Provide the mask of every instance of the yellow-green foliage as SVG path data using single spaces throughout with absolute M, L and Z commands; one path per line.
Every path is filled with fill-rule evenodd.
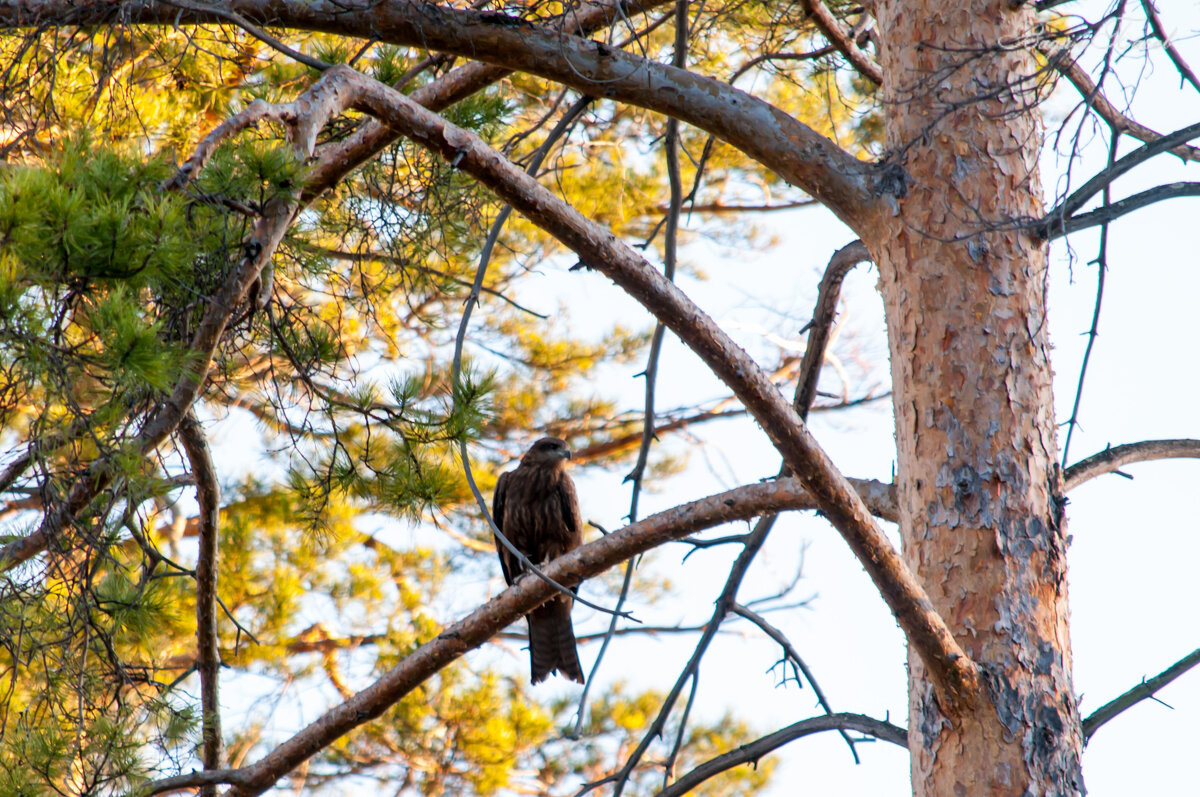
M 31 452 L 31 465 L 5 496 L 16 517 L 0 530 L 7 541 L 31 533 L 62 508 L 78 484 L 97 485 L 97 497 L 55 528 L 61 535 L 46 554 L 0 577 L 0 795 L 129 792 L 150 777 L 197 768 L 196 523 L 173 527 L 169 504 L 194 515 L 190 465 L 170 439 L 149 452 L 136 439 L 201 364 L 188 345 L 231 274 L 243 262 L 258 213 L 272 199 L 302 197 L 309 174 L 278 127 L 266 122 L 223 143 L 185 191 L 166 186 L 202 136 L 255 99 L 288 103 L 319 77 L 313 69 L 284 58 L 235 26 L 142 26 L 128 23 L 22 32 L 0 38 L 5 96 L 5 158 L 0 168 L 0 434 L 9 453 Z M 479 516 L 458 456 L 465 442 L 484 493 L 534 436 L 551 433 L 599 451 L 586 464 L 619 465 L 631 458 L 642 421 L 604 382 L 605 369 L 643 358 L 651 324 L 580 335 L 565 307 L 526 307 L 516 298 L 527 273 L 573 265 L 553 239 L 516 216 L 504 228 L 487 267 L 456 383 L 450 355 L 498 202 L 456 168 L 407 141 L 396 141 L 304 209 L 276 252 L 265 309 L 245 303 L 231 309 L 195 410 L 215 442 L 231 420 L 238 439 L 214 446 L 221 496 L 216 570 L 227 761 L 254 760 L 291 728 L 394 666 L 499 583 L 489 532 Z M 612 769 L 615 750 L 630 749 L 657 711 L 662 696 L 616 688 L 596 696 L 580 741 L 563 739 L 575 707 L 526 693 L 523 683 L 468 657 L 447 667 L 385 713 L 317 754 L 300 789 L 344 791 L 348 772 L 406 785 L 407 793 L 564 793 Z M 665 119 L 597 98 L 566 140 L 551 150 L 539 178 L 585 214 L 655 255 L 669 194 L 661 150 Z M 819 62 L 764 62 L 737 80 L 860 153 L 878 143 L 870 89 Z M 689 50 L 689 64 L 723 80 L 762 53 L 804 50 L 813 32 L 797 5 L 742 2 L 704 5 Z M 444 112 L 524 165 L 574 95 L 540 78 L 515 74 Z M 733 149 L 684 127 L 682 180 L 690 192 L 704 151 L 705 172 L 693 200 L 700 206 L 792 201 L 803 197 Z M 448 69 L 420 51 L 330 34 L 271 31 L 291 46 L 330 63 L 347 63 L 408 93 Z M 689 727 L 677 771 L 753 738 L 752 729 L 729 717 Z M 765 243 L 751 223 L 709 215 L 689 232 L 744 245 Z M 708 782 L 705 794 L 747 794 L 767 781 L 770 760 Z M 669 60 L 674 34 L 666 24 L 637 44 L 648 58 Z M 320 146 L 336 145 L 365 120 L 351 111 L 320 133 Z M 651 766 L 634 773 L 635 793 L 651 792 L 661 774 Z M 656 456 L 649 473 L 655 480 L 683 466 L 676 458 Z M 643 596 L 656 596 L 665 583 L 646 580 Z

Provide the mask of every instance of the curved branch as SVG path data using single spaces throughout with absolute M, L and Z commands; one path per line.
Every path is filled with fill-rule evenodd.
M 322 149 L 319 161 L 314 167 L 304 193 L 304 202 L 309 201 L 337 183 L 353 170 L 380 152 L 399 137 L 398 133 L 376 120 L 371 120 L 347 139 L 334 142 Z M 452 70 L 432 81 L 415 89 L 410 96 L 416 102 L 436 112 L 450 106 L 511 74 L 511 69 L 475 61 Z M 640 0 L 636 2 L 621 2 L 592 2 L 573 10 L 551 25 L 563 33 L 588 35 L 631 15 L 647 11 L 664 4 L 670 0 Z
M 1122 712 L 1139 702 L 1151 697 L 1158 691 L 1193 668 L 1200 664 L 1200 648 L 1198 648 L 1158 675 L 1148 680 L 1144 680 L 1137 686 L 1101 707 L 1082 722 L 1085 744 L 1099 728 Z
M 811 330 L 800 369 L 800 382 L 797 389 L 796 406 L 807 412 L 816 396 L 821 367 L 825 361 L 826 351 L 834 323 L 841 285 L 849 271 L 859 263 L 870 260 L 870 255 L 862 242 L 857 240 L 840 249 L 831 257 L 818 290 L 818 302 L 810 325 Z
M 230 797 L 246 797 L 263 793 L 288 772 L 347 732 L 375 718 L 445 666 L 484 643 L 557 592 L 553 586 L 535 577 L 525 577 L 441 632 L 436 638 L 424 644 L 369 686 L 333 708 L 252 765 L 222 772 L 222 777 L 214 782 L 212 773 L 193 773 L 150 783 L 141 793 L 150 795 L 213 782 L 234 784 Z M 578 548 L 543 567 L 544 574 L 560 582 L 583 581 L 623 561 L 672 540 L 725 523 L 743 521 L 765 513 L 812 507 L 812 497 L 796 479 L 780 479 L 723 492 L 658 513 Z M 864 481 L 863 487 L 886 490 L 886 485 Z
M 1064 489 L 1068 491 L 1100 475 L 1116 472 L 1125 465 L 1141 462 L 1178 458 L 1193 458 L 1200 459 L 1200 440 L 1190 439 L 1166 439 L 1145 441 L 1107 448 L 1067 468 L 1064 472 Z
M 857 714 L 841 713 L 814 717 L 793 724 L 708 761 L 692 770 L 667 788 L 659 792 L 657 797 L 683 797 L 702 783 L 718 774 L 741 764 L 753 763 L 782 746 L 798 738 L 829 730 L 854 731 L 907 748 L 907 731 L 888 722 Z
M 255 24 L 346 35 L 446 52 L 547 78 L 590 96 L 600 96 L 661 112 L 719 137 L 822 202 L 851 227 L 860 225 L 876 202 L 875 167 L 852 156 L 825 137 L 769 103 L 715 79 L 651 61 L 599 42 L 562 34 L 504 14 L 461 10 L 413 0 L 336 2 L 332 0 L 231 0 L 222 4 L 222 11 L 236 13 Z M 225 17 L 197 6 L 182 9 L 151 0 L 34 0 L 0 6 L 0 27 L 12 28 L 53 21 L 60 24 L 87 25 L 104 22 L 117 15 L 136 24 L 216 23 Z
M 1146 15 L 1147 20 L 1155 37 L 1161 42 L 1168 56 L 1180 74 L 1181 79 L 1191 84 L 1196 90 L 1200 92 L 1200 81 L 1181 55 L 1162 25 L 1152 0 L 1142 0 L 1141 4 Z
M 762 427 L 787 464 L 815 496 L 823 512 L 856 554 L 927 667 L 947 713 L 955 714 L 959 705 L 973 704 L 980 691 L 979 669 L 960 647 L 911 570 L 872 519 L 870 512 L 788 402 L 756 363 L 688 297 L 620 239 L 582 215 L 470 133 L 445 121 L 394 91 L 349 69 L 336 67 L 325 74 L 358 86 L 360 107 L 406 133 L 412 140 L 438 153 L 475 178 L 579 255 L 581 265 L 601 272 L 649 310 L 701 358 L 714 374 L 730 387 Z

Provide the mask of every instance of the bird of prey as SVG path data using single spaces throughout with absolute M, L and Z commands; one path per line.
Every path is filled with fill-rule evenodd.
M 564 440 L 552 437 L 537 440 L 524 455 L 516 469 L 501 474 L 496 485 L 493 502 L 494 522 L 505 537 L 535 565 L 540 566 L 580 545 L 584 539 L 575 487 L 564 466 L 571 454 Z M 556 671 L 565 677 L 580 683 L 584 682 L 570 615 L 573 599 L 561 593 L 527 614 L 532 683 L 537 684 Z M 506 582 L 511 586 L 526 570 L 525 565 L 496 539 L 496 546 Z

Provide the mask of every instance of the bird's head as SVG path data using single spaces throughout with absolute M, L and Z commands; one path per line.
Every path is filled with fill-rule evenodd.
M 522 463 L 544 467 L 554 467 L 559 466 L 566 460 L 571 459 L 571 452 L 564 440 L 553 437 L 544 437 L 535 442 L 522 458 Z

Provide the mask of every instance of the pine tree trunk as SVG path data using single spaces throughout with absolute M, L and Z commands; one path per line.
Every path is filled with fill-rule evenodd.
M 878 262 L 889 330 L 895 409 L 902 539 L 906 558 L 964 649 L 981 665 L 987 690 L 975 706 L 939 706 L 919 658 L 910 654 L 910 739 L 913 791 L 917 795 L 1067 795 L 1080 790 L 1081 729 L 1072 686 L 1066 579 L 1065 541 L 1045 313 L 1046 248 L 1010 222 L 1041 215 L 1040 186 L 1036 165 L 1041 137 L 1032 77 L 1037 69 L 1021 36 L 1032 33 L 1033 13 L 1000 0 L 953 3 L 942 0 L 883 0 L 877 4 L 888 147 L 904 173 L 902 197 L 877 223 L 878 237 L 865 241 Z

